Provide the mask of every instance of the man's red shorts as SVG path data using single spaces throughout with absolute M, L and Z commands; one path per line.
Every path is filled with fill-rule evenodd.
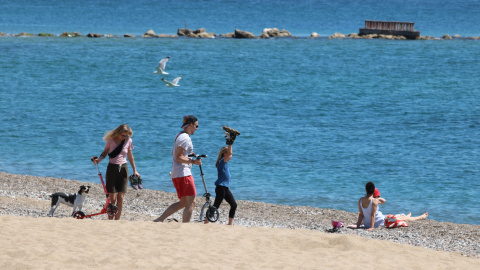
M 196 189 L 194 182 L 194 179 L 192 175 L 188 176 L 175 178 L 172 179 L 173 184 L 176 189 L 178 198 L 181 199 L 181 197 L 186 196 L 197 196 Z

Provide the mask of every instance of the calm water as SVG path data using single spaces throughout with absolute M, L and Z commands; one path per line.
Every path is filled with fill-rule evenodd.
M 435 41 L 336 40 L 320 39 L 235 40 L 227 39 L 102 39 L 22 38 L 0 37 L 0 110 L 2 147 L 0 153 L 0 170 L 12 173 L 39 175 L 100 182 L 90 158 L 104 150 L 103 133 L 125 122 L 133 128 L 136 164 L 147 188 L 175 191 L 168 176 L 171 164 L 170 152 L 183 115 L 194 114 L 199 118 L 199 130 L 192 138 L 196 152 L 210 155 L 203 167 L 210 190 L 217 176 L 214 164 L 218 150 L 224 143 L 221 127 L 228 124 L 243 133 L 234 144 L 234 156 L 231 162 L 233 181 L 232 190 L 237 199 L 357 211 L 356 201 L 363 194 L 366 181 L 374 181 L 388 202 L 381 210 L 385 213 L 411 212 L 416 215 L 428 210 L 432 219 L 480 225 L 479 182 L 480 79 L 477 71 L 480 64 L 480 42 L 467 40 Z M 189 29 L 204 27 L 210 32 L 226 33 L 238 28 L 259 34 L 264 27 L 284 28 L 299 36 L 308 36 L 314 31 L 328 35 L 338 32 L 357 32 L 364 19 L 415 21 L 422 35 L 460 34 L 464 36 L 478 36 L 478 2 L 459 1 L 450 10 L 428 1 L 392 2 L 398 12 L 374 6 L 370 0 L 361 3 L 305 1 L 301 4 L 291 1 L 200 1 L 178 2 L 84 1 L 80 7 L 74 1 L 48 2 L 23 1 L 12 3 L 0 3 L 0 33 L 72 31 L 140 35 L 152 28 L 158 33 L 174 33 L 187 22 Z M 153 72 L 159 60 L 168 55 L 173 56 L 167 65 L 169 79 L 183 75 L 179 88 L 167 88 Z M 198 169 L 194 168 L 199 194 L 203 190 Z M 456 11 L 463 14 L 456 24 L 444 23 L 456 17 Z M 27 5 L 36 12 L 20 8 Z M 67 15 L 64 9 L 76 11 Z M 408 17 L 416 12 L 416 18 Z

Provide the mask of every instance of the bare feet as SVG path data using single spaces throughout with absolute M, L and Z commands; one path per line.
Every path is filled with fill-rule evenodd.
M 422 219 L 427 219 L 428 215 L 428 212 L 425 212 L 424 214 L 419 217 Z
M 162 221 L 160 217 L 156 219 L 155 218 L 154 222 L 163 222 L 163 219 Z

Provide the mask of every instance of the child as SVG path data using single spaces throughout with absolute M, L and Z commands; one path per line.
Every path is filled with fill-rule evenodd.
M 234 197 L 229 188 L 230 185 L 231 175 L 228 163 L 232 157 L 233 153 L 232 146 L 237 134 L 240 134 L 227 128 L 226 131 L 226 142 L 227 146 L 222 147 L 220 151 L 215 165 L 217 169 L 218 177 L 215 183 L 216 186 L 215 191 L 216 195 L 214 203 L 214 207 L 218 209 L 224 198 L 230 206 L 229 215 L 228 225 L 233 225 L 234 218 L 237 205 Z M 206 218 L 204 223 L 208 223 L 208 219 Z

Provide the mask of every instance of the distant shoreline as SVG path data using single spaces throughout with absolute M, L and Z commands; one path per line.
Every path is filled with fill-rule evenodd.
M 0 32 L 0 37 L 54 37 L 77 38 L 81 37 L 94 38 L 145 38 L 149 39 L 154 38 L 172 38 L 215 39 L 267 39 L 276 38 L 299 39 L 377 39 L 404 40 L 404 36 L 398 36 L 377 34 L 373 34 L 360 36 L 359 34 L 355 33 L 348 34 L 336 33 L 330 36 L 321 36 L 314 32 L 309 36 L 294 36 L 284 29 L 280 31 L 275 28 L 266 28 L 261 35 L 256 36 L 247 31 L 235 30 L 235 32 L 223 34 L 207 33 L 205 29 L 201 28 L 196 30 L 184 29 L 178 29 L 177 35 L 165 34 L 157 34 L 152 30 L 147 31 L 144 35 L 132 35 L 127 33 L 123 35 L 104 34 L 94 33 L 82 34 L 78 32 L 64 32 L 59 35 L 43 32 L 37 34 L 24 32 L 16 34 Z M 480 36 L 465 37 L 460 35 L 452 35 L 446 34 L 441 37 L 421 36 L 414 40 L 451 40 L 455 39 L 464 40 L 480 40 Z M 237 31 L 247 34 L 244 35 L 236 35 Z M 274 34 L 270 29 L 277 30 Z

